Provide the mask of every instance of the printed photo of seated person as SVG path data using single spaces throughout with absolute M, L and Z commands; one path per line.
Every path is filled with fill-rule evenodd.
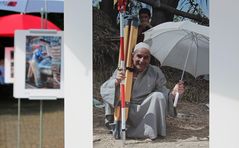
M 34 45 L 31 59 L 28 61 L 29 65 L 27 75 L 27 80 L 26 78 L 27 83 L 32 84 L 36 87 L 39 88 L 48 87 L 46 88 L 51 88 L 50 83 L 48 83 L 47 78 L 47 77 L 51 77 L 53 76 L 51 68 L 52 66 L 52 57 L 49 55 L 48 54 L 46 49 L 44 45 Z

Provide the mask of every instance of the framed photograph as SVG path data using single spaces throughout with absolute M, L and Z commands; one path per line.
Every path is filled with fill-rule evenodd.
M 64 51 L 63 36 L 61 31 L 47 30 L 32 30 L 28 31 L 18 30 L 15 34 L 15 56 L 16 84 L 14 84 L 14 97 L 19 98 L 42 99 L 63 98 L 64 74 L 63 75 L 64 61 L 63 62 Z
M 4 60 L 5 70 L 5 83 L 14 83 L 14 47 L 5 47 L 5 56 Z

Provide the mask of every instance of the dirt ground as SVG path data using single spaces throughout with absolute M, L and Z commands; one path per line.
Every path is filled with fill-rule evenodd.
M 171 148 L 179 147 L 186 148 L 209 148 L 209 110 L 205 103 L 198 104 L 194 104 L 189 102 L 180 102 L 178 105 L 178 116 L 175 118 L 171 117 L 167 117 L 167 136 L 164 138 L 160 137 L 153 141 L 151 141 L 148 139 L 127 139 L 124 147 L 136 147 L 143 148 L 148 147 L 152 148 L 156 147 Z M 93 146 L 97 148 L 113 148 L 122 147 L 122 143 L 121 140 L 115 140 L 113 137 L 104 126 L 104 108 L 98 108 L 94 107 L 93 111 L 94 115 L 93 116 Z

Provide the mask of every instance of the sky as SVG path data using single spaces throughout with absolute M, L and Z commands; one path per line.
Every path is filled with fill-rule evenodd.
M 204 2 L 207 0 L 196 0 L 199 4 L 199 5 L 201 8 L 205 16 L 206 15 L 208 18 L 209 16 L 209 0 L 206 2 L 208 3 Z M 180 0 L 179 4 L 177 8 L 178 9 L 182 8 L 182 4 L 184 4 L 182 11 L 183 9 L 184 11 L 188 9 L 189 5 L 184 3 L 185 0 Z
M 201 7 L 204 14 L 208 17 L 209 15 L 209 0 L 208 1 L 206 5 L 206 2 L 203 2 L 206 0 L 195 0 L 199 2 L 200 6 Z M 98 4 L 101 0 L 92 0 L 92 2 L 93 6 L 97 6 Z M 179 4 L 177 8 L 178 9 L 179 9 L 183 6 L 181 6 L 185 0 L 180 0 Z M 184 11 L 188 9 L 189 5 L 184 5 L 183 9 L 181 10 L 185 10 Z

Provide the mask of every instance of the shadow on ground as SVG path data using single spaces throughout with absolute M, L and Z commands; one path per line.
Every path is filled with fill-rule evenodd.
M 11 85 L 4 85 L 0 86 L 0 94 L 1 92 L 0 101 L 0 115 L 9 114 L 17 115 L 18 105 L 18 99 L 14 98 L 13 95 L 13 86 Z M 24 115 L 31 114 L 31 115 L 35 114 L 39 114 L 40 108 L 40 101 L 38 100 L 21 99 L 20 103 L 21 107 L 21 114 Z M 43 103 L 43 112 L 47 112 L 64 111 L 64 99 L 58 99 L 56 100 L 44 100 Z

